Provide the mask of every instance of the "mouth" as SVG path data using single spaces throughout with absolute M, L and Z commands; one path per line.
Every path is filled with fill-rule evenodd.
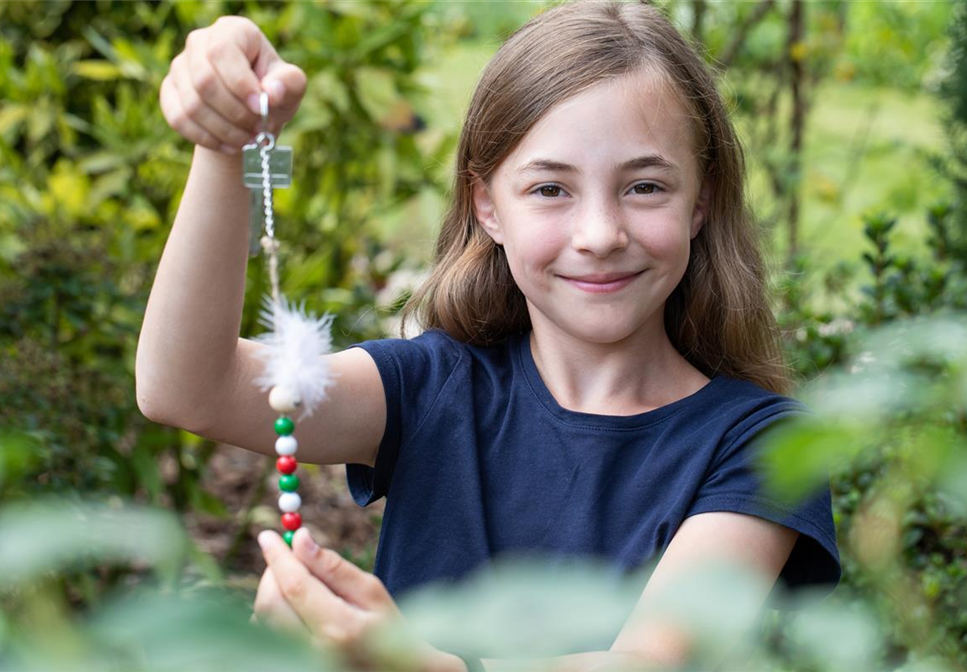
M 576 288 L 589 293 L 608 293 L 617 291 L 628 285 L 645 271 L 639 271 L 633 273 L 621 272 L 617 273 L 597 274 L 570 277 L 566 276 L 559 276 L 564 280 Z

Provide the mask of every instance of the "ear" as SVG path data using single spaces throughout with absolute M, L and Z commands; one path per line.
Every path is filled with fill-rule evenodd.
M 712 188 L 710 179 L 706 176 L 703 180 L 693 211 L 691 225 L 690 238 L 694 239 L 701 229 L 707 217 Z
M 493 201 L 486 184 L 477 177 L 472 184 L 472 197 L 475 216 L 487 234 L 499 245 L 503 244 L 503 237 L 502 232 Z

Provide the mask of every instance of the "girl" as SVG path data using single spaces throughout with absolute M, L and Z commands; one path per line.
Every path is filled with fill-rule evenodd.
M 255 611 L 269 621 L 302 623 L 319 637 L 351 645 L 383 619 L 399 616 L 392 598 L 427 582 L 458 579 L 499 554 L 533 552 L 560 556 L 604 556 L 621 568 L 633 568 L 660 557 L 638 604 L 643 608 L 675 572 L 698 560 L 730 559 L 761 573 L 766 585 L 837 584 L 840 572 L 828 485 L 793 509 L 767 498 L 752 464 L 758 435 L 803 408 L 782 394 L 788 386 L 743 187 L 743 154 L 712 78 L 697 55 L 657 10 L 645 4 L 578 2 L 546 10 L 512 35 L 485 69 L 471 101 L 459 145 L 452 203 L 439 236 L 433 273 L 404 311 L 426 329 L 418 338 L 369 341 L 328 357 L 339 381 L 321 410 L 299 425 L 300 458 L 316 463 L 346 463 L 349 487 L 360 506 L 388 497 L 373 577 L 319 548 L 300 530 L 290 551 L 274 532 L 259 535 L 269 567 L 260 585 Z M 260 371 L 256 342 L 238 338 L 247 256 L 247 211 L 237 151 L 256 131 L 255 93 L 269 91 L 276 132 L 295 112 L 307 83 L 301 70 L 282 61 L 251 21 L 228 16 L 191 35 L 161 87 L 161 106 L 171 126 L 197 145 L 191 171 L 148 305 L 137 357 L 138 398 L 145 416 L 260 453 L 274 444 L 271 408 L 251 381 Z M 666 664 L 685 661 L 689 645 L 679 632 L 657 623 L 629 621 L 608 651 L 586 653 L 570 661 L 587 666 L 624 655 Z M 464 661 L 426 646 L 426 668 L 466 669 Z

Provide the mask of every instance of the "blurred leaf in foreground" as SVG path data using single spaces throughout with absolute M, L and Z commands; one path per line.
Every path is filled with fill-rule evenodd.
M 342 669 L 325 651 L 310 647 L 303 638 L 290 637 L 249 622 L 253 607 L 247 595 L 221 590 L 213 590 L 200 593 L 164 594 L 154 590 L 141 590 L 120 596 L 105 605 L 83 629 L 99 651 L 112 651 L 114 663 L 124 663 L 125 669 L 155 672 L 181 672 L 185 670 L 224 670 L 261 672 L 265 670 L 312 670 L 320 672 Z
M 163 577 L 172 578 L 176 575 L 185 556 L 187 545 L 184 531 L 173 513 L 128 503 L 114 507 L 99 503 L 76 502 L 64 500 L 50 500 L 34 503 L 5 505 L 0 511 L 0 590 L 28 582 L 49 572 L 86 565 L 129 562 L 144 563 L 156 568 Z

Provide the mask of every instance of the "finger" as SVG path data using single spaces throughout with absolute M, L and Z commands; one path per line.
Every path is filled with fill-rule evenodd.
M 243 130 L 247 135 L 257 130 L 260 117 L 258 113 L 257 98 L 259 83 L 244 56 L 237 46 L 229 42 L 217 42 L 213 45 L 191 51 L 191 78 L 195 88 L 210 107 L 234 127 Z
M 264 558 L 275 576 L 282 595 L 310 631 L 340 643 L 352 641 L 362 630 L 362 615 L 360 611 L 336 595 L 324 584 L 310 573 L 307 567 L 300 561 L 277 533 L 266 529 L 258 535 L 258 541 L 262 549 Z
M 304 632 L 306 628 L 299 616 L 291 607 L 282 594 L 274 574 L 271 568 L 267 568 L 263 574 L 260 580 L 253 608 L 253 620 L 275 628 L 289 631 Z
M 164 115 L 170 126 L 180 134 L 194 144 L 216 150 L 224 151 L 221 141 L 199 125 L 188 115 L 181 102 L 180 96 L 170 75 L 162 82 L 160 93 L 161 104 Z
M 224 116 L 240 127 L 258 132 L 260 122 L 259 102 L 258 98 L 262 88 L 259 80 L 242 50 L 235 43 L 227 42 L 207 53 L 208 60 L 223 85 L 223 95 L 214 101 L 216 109 Z
M 209 134 L 215 137 L 220 145 L 227 145 L 231 147 L 240 147 L 244 144 L 249 136 L 248 132 L 236 127 L 212 108 L 208 104 L 199 94 L 188 71 L 195 66 L 182 64 L 179 68 L 172 68 L 171 72 L 180 100 L 181 106 L 192 120 Z
M 293 551 L 296 558 L 303 562 L 310 572 L 326 584 L 334 593 L 348 602 L 368 610 L 397 612 L 395 603 L 380 579 L 372 574 L 361 569 L 345 559 L 336 551 L 319 547 L 312 539 L 310 534 L 306 528 L 299 528 L 293 538 Z
M 307 77 L 302 69 L 292 64 L 279 59 L 271 64 L 262 80 L 263 89 L 269 93 L 271 106 L 280 111 L 281 118 L 288 120 L 293 116 L 305 94 L 307 82 Z

